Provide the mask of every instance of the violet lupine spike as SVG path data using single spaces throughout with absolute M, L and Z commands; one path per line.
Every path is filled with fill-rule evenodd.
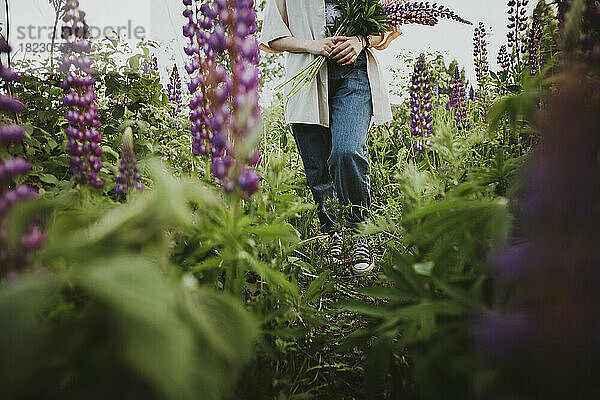
M 489 68 L 488 53 L 486 38 L 486 30 L 484 25 L 481 21 L 475 29 L 474 34 L 474 61 L 478 87 L 480 94 L 485 93 L 488 81 Z
M 450 107 L 453 113 L 456 124 L 459 130 L 463 131 L 470 130 L 470 125 L 467 121 L 466 100 L 466 92 L 464 83 L 459 72 L 458 68 L 455 68 L 454 79 L 451 102 L 450 103 Z
M 249 195 L 253 194 L 259 187 L 253 183 L 255 174 L 251 166 L 252 154 L 241 160 L 233 159 L 233 143 L 241 147 L 247 134 L 256 127 L 259 118 L 258 97 L 259 77 L 257 65 L 258 61 L 258 44 L 252 35 L 257 32 L 256 14 L 253 8 L 253 0 L 218 0 L 207 2 L 195 0 L 183 0 L 186 9 L 183 14 L 189 20 L 183 29 L 184 36 L 188 37 L 190 42 L 184 50 L 192 59 L 185 69 L 191 77 L 188 87 L 192 96 L 190 107 L 191 130 L 193 138 L 193 151 L 195 155 L 208 155 L 212 158 L 213 175 L 222 182 L 225 191 L 234 191 L 236 183 L 241 190 Z M 218 62 L 223 54 L 227 54 L 229 62 L 228 69 Z
M 462 23 L 471 25 L 472 23 L 456 14 L 455 12 L 444 6 L 436 3 L 431 4 L 428 2 L 408 2 L 401 0 L 390 0 L 384 6 L 388 24 L 393 25 L 413 24 L 430 25 L 432 26 L 437 24 L 439 20 L 443 18 L 453 20 Z
M 500 67 L 501 67 L 501 71 L 500 73 L 502 74 L 510 68 L 510 63 L 511 63 L 509 54 L 508 53 L 506 45 L 502 45 L 500 48 L 497 58 L 497 62 Z
M 22 239 L 22 248 L 10 248 L 4 236 L 5 232 L 4 226 L 7 212 L 16 205 L 24 201 L 37 197 L 37 191 L 26 185 L 14 185 L 14 180 L 28 172 L 31 168 L 30 163 L 19 157 L 4 160 L 0 159 L 0 277 L 25 266 L 29 263 L 30 252 L 41 247 L 45 236 L 35 224 L 31 225 L 28 231 Z M 17 125 L 10 123 L 0 126 L 0 146 L 9 146 L 21 143 L 25 134 L 25 130 Z M 1 95 L 3 105 L 0 109 L 11 114 L 16 114 L 24 110 L 24 105 L 7 92 Z M 9 68 L 4 66 L 0 56 L 0 78 L 6 83 L 18 81 L 19 77 Z M 4 38 L 0 36 L 0 53 L 11 53 L 11 48 Z
M 521 54 L 526 53 L 527 39 L 526 35 L 527 25 L 527 10 L 528 0 L 509 0 L 507 4 L 508 8 L 508 22 L 507 27 L 509 31 L 507 35 L 508 45 L 511 49 L 511 62 L 520 63 Z
M 59 67 L 61 72 L 65 74 L 65 78 L 60 87 L 69 92 L 63 99 L 63 103 L 70 109 L 65 116 L 69 124 L 65 131 L 67 139 L 67 152 L 70 156 L 70 163 L 73 174 L 77 182 L 81 184 L 89 184 L 96 188 L 101 188 L 104 184 L 98 175 L 102 167 L 101 157 L 103 149 L 100 147 L 101 137 L 97 129 L 101 125 L 98 119 L 98 108 L 96 104 L 95 79 L 91 76 L 93 60 L 87 55 L 90 51 L 89 40 L 89 27 L 85 21 L 85 13 L 81 11 L 77 0 L 68 0 L 65 6 L 65 13 L 63 19 L 62 37 L 67 42 L 62 46 L 64 54 Z
M 533 17 L 528 37 L 528 57 L 527 64 L 530 69 L 530 72 L 532 76 L 536 75 L 543 65 L 543 55 L 542 42 L 543 30 L 540 21 L 540 16 L 536 12 Z
M 189 39 L 189 44 L 184 49 L 185 53 L 191 57 L 191 61 L 184 67 L 191 78 L 187 88 L 192 96 L 189 106 L 190 110 L 191 130 L 193 140 L 192 149 L 194 155 L 210 155 L 211 147 L 208 142 L 211 135 L 209 124 L 210 111 L 208 95 L 209 89 L 208 85 L 209 73 L 213 68 L 220 74 L 224 71 L 220 68 L 216 70 L 216 54 L 207 41 L 209 35 L 207 32 L 214 27 L 212 18 L 200 12 L 200 3 L 196 0 L 183 0 L 186 9 L 183 14 L 188 20 L 188 24 L 183 27 L 183 35 Z M 205 10 L 210 6 L 202 5 Z
M 175 118 L 179 117 L 182 111 L 182 84 L 177 65 L 174 65 L 172 72 L 170 76 L 170 80 L 167 86 L 167 92 L 170 102 L 170 106 L 169 113 L 171 117 Z
M 116 184 L 115 191 L 119 194 L 126 194 L 131 191 L 135 190 L 140 191 L 144 189 L 144 186 L 141 182 L 142 175 L 140 174 L 134 150 L 132 133 L 131 128 L 127 128 L 123 136 L 122 142 L 121 157 L 119 165 L 119 173 L 116 179 Z
M 413 146 L 416 151 L 423 152 L 434 143 L 429 139 L 433 133 L 433 118 L 431 114 L 432 108 L 431 100 L 432 98 L 431 87 L 424 55 L 421 54 L 414 67 L 414 72 L 412 78 L 410 108 L 411 106 L 411 132 L 415 139 Z
M 557 18 L 559 22 L 559 28 L 562 29 L 563 25 L 566 20 L 566 16 L 571 5 L 571 0 L 557 0 Z
M 151 58 L 144 59 L 140 67 L 142 75 L 144 75 L 148 76 L 159 72 L 158 60 L 156 56 L 153 54 L 149 57 Z

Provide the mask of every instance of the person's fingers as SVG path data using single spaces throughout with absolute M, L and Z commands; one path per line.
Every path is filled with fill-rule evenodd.
M 351 65 L 355 63 L 358 57 L 356 56 L 354 57 L 347 62 L 346 62 L 342 65 L 347 66 Z
M 354 54 L 354 50 L 352 47 L 348 47 L 346 48 L 340 52 L 339 52 L 332 56 L 334 59 L 339 60 L 344 58 L 350 55 Z
M 348 62 L 353 60 L 355 58 L 355 54 L 353 51 L 345 56 L 340 58 L 338 62 L 344 64 Z
M 345 41 L 351 39 L 350 37 L 344 36 L 336 36 L 333 38 L 337 41 Z
M 349 42 L 342 42 L 344 43 L 339 43 L 335 45 L 331 54 L 332 57 L 335 56 L 340 53 L 347 50 L 349 48 L 351 48 L 351 43 Z

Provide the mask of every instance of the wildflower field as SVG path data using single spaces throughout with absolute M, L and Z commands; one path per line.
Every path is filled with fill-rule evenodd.
M 600 346 L 600 4 L 591 0 L 538 0 L 531 13 L 530 0 L 509 0 L 506 5 L 507 38 L 497 55 L 488 51 L 489 26 L 474 20 L 472 46 L 476 80 L 468 83 L 462 65 L 432 53 L 401 59 L 412 71 L 390 90 L 403 94 L 403 103 L 393 105 L 393 122 L 372 128 L 368 138 L 373 203 L 369 220 L 359 231 L 370 238 L 376 261 L 375 272 L 365 277 L 353 276 L 347 264 L 330 262 L 326 236 L 319 233 L 316 212 L 290 128 L 283 119 L 284 98 L 277 93 L 270 106 L 258 106 L 262 90 L 283 81 L 281 57 L 260 53 L 257 39 L 264 0 L 182 0 L 181 33 L 187 40 L 185 65 L 162 65 L 154 55 L 160 44 L 144 41 L 125 60 L 118 40 L 90 40 L 86 13 L 77 0 L 51 0 L 57 20 L 57 51 L 42 62 L 12 60 L 11 37 L 0 36 L 0 398 L 9 400 L 76 399 L 213 400 L 490 399 L 600 399 L 597 378 Z M 396 20 L 432 24 L 442 17 L 469 23 L 437 3 L 381 1 L 400 15 Z M 345 231 L 344 247 L 350 246 L 354 233 Z M 160 71 L 169 71 L 170 80 L 161 79 Z M 341 218 L 345 210 L 333 204 Z M 489 67 L 493 57 L 500 68 Z

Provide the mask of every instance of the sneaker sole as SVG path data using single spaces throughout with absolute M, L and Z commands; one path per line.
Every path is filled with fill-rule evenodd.
M 353 275 L 358 276 L 365 276 L 370 274 L 373 270 L 375 266 L 375 262 L 371 263 L 369 267 L 364 269 L 358 270 L 353 266 L 351 268 Z

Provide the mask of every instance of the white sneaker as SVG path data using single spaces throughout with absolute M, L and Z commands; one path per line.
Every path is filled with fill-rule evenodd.
M 343 243 L 343 238 L 342 234 L 338 232 L 335 232 L 330 235 L 329 240 L 329 247 L 327 257 L 331 263 L 338 264 L 342 263 Z
M 364 276 L 369 274 L 373 270 L 375 265 L 374 261 L 369 245 L 367 237 L 364 236 L 357 238 L 354 242 L 352 262 L 352 266 L 351 269 L 353 274 L 359 276 Z

